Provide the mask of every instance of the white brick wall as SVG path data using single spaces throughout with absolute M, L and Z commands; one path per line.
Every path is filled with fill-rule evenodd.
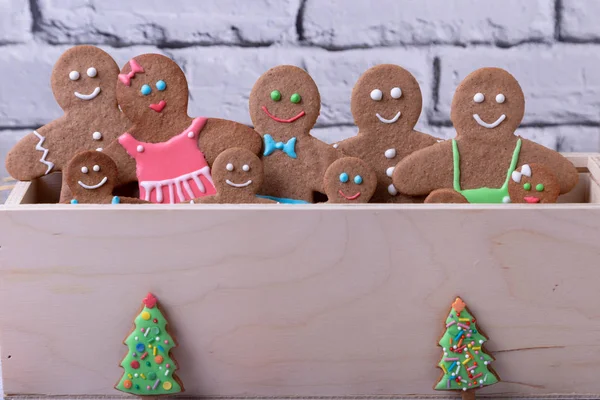
M 356 133 L 349 107 L 352 86 L 363 71 L 374 64 L 386 62 L 403 65 L 416 76 L 422 87 L 424 106 L 418 129 L 446 138 L 454 135 L 449 120 L 449 105 L 456 85 L 472 70 L 482 66 L 498 66 L 506 68 L 518 78 L 525 90 L 527 107 L 522 134 L 549 147 L 565 151 L 600 151 L 600 26 L 597 22 L 600 0 L 201 0 L 147 0 L 140 2 L 113 0 L 0 0 L 0 161 L 19 135 L 59 116 L 61 112 L 52 97 L 49 82 L 51 67 L 63 50 L 76 43 L 97 44 L 112 54 L 120 65 L 135 55 L 146 52 L 161 52 L 177 60 L 185 70 L 191 87 L 190 114 L 228 118 L 250 124 L 246 103 L 253 83 L 265 70 L 277 64 L 290 63 L 307 69 L 321 88 L 323 107 L 314 135 L 331 143 Z

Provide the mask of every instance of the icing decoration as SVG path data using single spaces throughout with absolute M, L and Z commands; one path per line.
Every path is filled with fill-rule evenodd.
M 395 87 L 391 90 L 390 94 L 392 98 L 397 99 L 401 97 L 402 96 L 402 92 L 400 88 L 399 87 Z
M 296 137 L 293 137 L 284 144 L 283 142 L 275 142 L 275 141 L 270 134 L 265 134 L 263 137 L 265 150 L 264 148 L 263 156 L 268 156 L 275 152 L 276 149 L 282 151 L 291 158 L 295 159 L 297 156 L 295 151 Z
M 152 90 L 150 86 L 146 84 L 144 84 L 141 88 L 141 90 L 140 90 L 142 94 L 143 95 L 145 96 L 150 95 Z
M 111 204 L 120 204 L 120 197 L 116 196 L 114 196 L 111 201 Z
M 48 149 L 43 147 L 46 138 L 34 130 L 33 133 L 39 140 L 39 141 L 36 145 L 35 150 L 44 152 L 43 153 L 41 159 L 38 161 L 40 162 L 47 166 L 47 171 L 46 169 L 45 175 L 46 175 L 53 169 L 54 165 L 55 164 L 51 162 L 46 159 L 48 155 L 49 151 Z
M 100 171 L 100 166 L 98 165 L 94 165 L 93 167 L 93 171 L 98 172 Z
M 342 197 L 348 200 L 354 200 L 358 198 L 360 196 L 361 192 L 357 192 L 357 193 L 351 196 L 348 196 L 343 193 L 341 189 L 338 192 Z
M 540 199 L 536 197 L 532 196 L 527 196 L 523 199 L 528 203 L 532 204 L 539 203 L 540 201 Z
M 393 196 L 396 196 L 398 194 L 398 190 L 396 188 L 393 184 L 390 184 L 387 189 L 389 194 Z
M 301 96 L 297 93 L 295 93 L 291 95 L 290 100 L 292 103 L 296 104 L 300 103 L 301 99 Z
M 528 182 L 523 185 L 524 190 L 528 191 L 531 190 L 531 184 Z
M 80 77 L 80 75 L 78 71 L 71 71 L 69 74 L 69 79 L 73 81 L 75 81 L 79 79 Z
M 165 81 L 161 80 L 159 80 L 158 82 L 157 80 L 156 86 L 157 90 L 162 91 L 166 90 L 167 86 Z
M 500 104 L 504 103 L 506 99 L 505 95 L 501 94 L 498 94 L 496 97 L 496 102 Z
M 73 199 L 69 202 L 72 204 L 78 204 L 78 200 L 74 199 Z
M 174 373 L 177 368 L 175 360 L 170 353 L 175 346 L 173 339 L 166 329 L 167 321 L 161 311 L 156 305 L 156 300 L 151 293 L 144 299 L 142 312 L 134 319 L 135 328 L 124 341 L 129 350 L 127 354 L 123 359 L 120 364 L 124 371 L 123 375 L 115 387 L 118 390 L 140 396 L 152 396 L 181 393 L 183 389 L 180 380 Z M 154 325 L 160 328 L 167 343 L 159 347 L 154 344 L 157 338 L 148 336 L 142 337 L 136 336 L 136 332 L 143 330 L 148 333 Z M 141 315 L 151 315 L 152 319 L 144 319 Z
M 503 114 L 497 119 L 497 120 L 492 123 L 488 123 L 482 120 L 478 114 L 473 114 L 473 117 L 478 124 L 483 127 L 490 129 L 492 129 L 496 127 L 502 122 L 503 122 L 507 115 Z
M 393 171 L 394 173 L 395 167 L 393 166 L 386 169 L 386 175 L 391 178 L 393 175 Z
M 375 89 L 370 92 L 370 96 L 372 100 L 376 101 L 380 101 L 382 99 L 383 95 L 382 91 L 378 89 Z
M 378 113 L 376 113 L 376 116 L 381 122 L 389 124 L 394 123 L 400 118 L 401 114 L 401 113 L 399 110 L 396 115 L 391 119 L 386 119 L 383 117 Z
M 245 164 L 244 166 L 243 164 L 242 170 L 246 172 L 248 172 L 250 170 L 250 166 Z
M 354 177 L 354 183 L 358 185 L 361 184 L 362 184 L 363 180 L 361 176 L 359 175 L 358 175 Z
M 118 140 L 130 156 L 135 159 L 137 164 L 136 171 L 138 179 L 141 199 L 157 203 L 168 202 L 172 204 L 176 202 L 188 202 L 195 198 L 216 193 L 208 165 L 203 154 L 198 147 L 197 140 L 189 140 L 188 132 L 192 131 L 197 137 L 207 122 L 207 118 L 195 118 L 189 128 L 165 142 L 157 143 L 148 143 L 140 142 L 128 133 L 123 134 Z
M 131 68 L 130 72 L 126 74 L 120 74 L 118 75 L 118 79 L 126 86 L 130 86 L 131 84 L 131 79 L 134 78 L 137 73 L 144 73 L 144 69 L 139 65 L 135 59 L 131 59 L 129 63 Z
M 491 385 L 498 382 L 498 378 L 495 372 L 489 365 L 495 359 L 488 354 L 483 345 L 488 340 L 478 328 L 476 320 L 461 299 L 457 297 L 445 322 L 445 331 L 438 343 L 443 350 L 443 354 L 437 366 L 444 372 L 433 389 L 440 390 L 456 390 L 465 391 Z M 472 392 L 470 398 L 474 398 Z
M 83 166 L 81 169 L 81 171 L 83 174 L 87 174 L 89 171 L 87 167 Z
M 394 148 L 390 148 L 385 151 L 384 155 L 387 159 L 391 159 L 395 157 L 396 155 L 396 150 Z
M 482 103 L 485 99 L 484 95 L 481 93 L 477 93 L 476 95 L 475 93 L 474 99 L 473 97 L 474 102 L 478 103 Z
M 301 111 L 300 113 L 295 116 L 288 119 L 282 119 L 271 114 L 266 107 L 267 106 L 261 106 L 262 109 L 269 117 L 277 122 L 286 123 L 291 123 L 295 121 L 305 115 L 305 111 Z
M 281 93 L 277 90 L 275 90 L 270 93 L 270 96 L 272 100 L 277 102 L 281 100 Z
M 101 91 L 101 89 L 100 87 L 96 87 L 92 93 L 88 94 L 82 94 L 78 92 L 74 92 L 74 95 L 78 98 L 85 101 L 91 100 L 98 96 L 98 95 Z
M 228 163 L 226 166 L 226 170 L 231 171 L 235 170 L 234 169 L 234 167 L 232 163 Z
M 307 201 L 287 198 L 282 198 L 273 196 L 263 195 L 257 195 L 257 197 L 272 200 L 278 203 L 285 204 L 311 204 Z
M 540 192 L 544 190 L 544 185 L 540 183 L 541 184 L 537 184 L 536 187 L 536 191 Z
M 78 181 L 78 184 L 85 189 L 92 190 L 97 189 L 103 186 L 108 180 L 109 179 L 105 176 L 98 184 L 92 185 L 87 185 L 81 181 Z
M 103 133 L 95 131 L 92 135 L 93 140 L 96 140 L 97 141 L 102 139 L 102 134 Z
M 528 177 L 531 177 L 532 173 L 531 171 L 531 167 L 527 164 L 524 164 L 521 168 L 521 174 Z
M 87 72 L 88 77 L 89 77 L 93 78 L 97 76 L 97 72 L 96 68 L 92 67 L 90 67 L 89 69 L 88 67 L 86 74 Z
M 341 173 L 339 179 L 341 183 L 345 183 L 348 182 L 349 178 L 348 174 L 344 172 L 345 173 Z
M 231 181 L 228 179 L 227 178 L 225 182 L 230 186 L 238 188 L 241 188 L 249 186 L 252 182 L 252 180 L 248 180 L 247 182 L 243 183 L 235 183 Z
M 513 171 L 511 175 L 512 180 L 516 183 L 520 183 L 522 176 L 522 174 L 521 173 L 517 171 Z
M 503 196 L 502 203 L 511 203 L 511 201 L 510 196 L 505 196 L 504 198 Z
M 155 111 L 160 113 L 165 107 L 166 105 L 166 101 L 162 100 L 159 103 L 155 104 L 150 104 L 149 107 L 150 108 Z

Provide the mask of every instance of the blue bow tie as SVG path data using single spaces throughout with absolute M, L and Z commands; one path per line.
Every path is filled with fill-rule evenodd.
M 279 142 L 275 142 L 271 135 L 265 133 L 264 138 L 265 149 L 263 155 L 264 156 L 268 156 L 276 150 L 281 150 L 291 158 L 297 158 L 295 150 L 296 138 L 292 137 L 287 143 Z

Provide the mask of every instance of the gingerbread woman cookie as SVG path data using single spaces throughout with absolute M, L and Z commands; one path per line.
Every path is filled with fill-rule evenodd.
M 394 185 L 403 193 L 410 195 L 424 195 L 441 188 L 452 189 L 472 203 L 501 203 L 510 201 L 508 189 L 510 179 L 518 164 L 533 163 L 543 164 L 555 174 L 559 181 L 561 194 L 569 192 L 578 182 L 578 173 L 572 163 L 557 152 L 515 135 L 515 131 L 523 118 L 525 106 L 524 94 L 516 79 L 506 71 L 498 68 L 482 68 L 468 75 L 458 87 L 452 101 L 451 118 L 457 133 L 456 139 L 442 142 L 414 153 L 399 163 L 393 174 Z
M 264 180 L 264 174 L 263 165 L 260 159 L 253 153 L 247 149 L 237 148 L 232 148 L 224 151 L 218 156 L 213 164 L 212 171 L 212 175 L 217 191 L 216 195 L 203 197 L 195 201 L 196 203 L 211 204 L 244 204 L 259 203 L 266 204 L 275 202 L 268 199 L 257 197 L 257 194 Z
M 338 148 L 351 156 L 359 157 L 368 163 L 377 173 L 378 187 L 371 201 L 379 203 L 394 202 L 421 202 L 423 200 L 399 194 L 392 182 L 392 174 L 398 162 L 413 152 L 437 143 L 437 138 L 414 130 L 422 109 L 422 94 L 418 83 L 412 74 L 400 66 L 389 64 L 382 64 L 368 69 L 359 79 L 352 90 L 351 110 L 359 130 L 358 135 L 347 139 L 338 144 Z
M 139 184 L 140 198 L 157 203 L 187 202 L 198 197 L 215 193 L 209 167 L 220 152 L 231 147 L 246 148 L 255 153 L 259 153 L 262 145 L 260 136 L 249 127 L 232 121 L 210 118 L 192 118 L 187 115 L 188 99 L 188 86 L 184 73 L 176 63 L 167 57 L 156 54 L 146 54 L 135 57 L 124 66 L 117 79 L 117 98 L 123 112 L 132 122 L 131 128 L 105 150 L 115 161 L 119 169 L 119 185 L 138 180 Z
M 361 159 L 354 157 L 344 157 L 337 160 L 330 165 L 325 174 L 324 180 L 325 192 L 328 197 L 327 203 L 344 203 L 349 204 L 368 203 L 377 189 L 377 175 L 369 165 Z
M 298 200 L 305 202 L 313 202 L 314 191 L 324 193 L 323 179 L 326 169 L 333 161 L 341 156 L 341 152 L 311 136 L 310 131 L 320 114 L 320 96 L 317 86 L 308 73 L 297 67 L 283 64 L 269 70 L 260 77 L 254 85 L 251 92 L 249 102 L 250 115 L 255 128 L 262 136 L 264 141 L 263 161 L 265 173 L 265 183 L 260 193 L 282 203 L 288 203 Z
M 65 178 L 64 181 L 68 186 L 73 197 L 71 200 L 66 202 L 72 204 L 109 204 L 132 203 L 137 204 L 145 202 L 138 199 L 125 197 L 113 196 L 112 192 L 117 181 L 118 173 L 117 167 L 113 160 L 107 155 L 97 151 L 84 151 L 76 155 L 67 165 L 64 171 Z
M 545 203 L 556 203 L 560 193 L 560 184 L 554 173 L 544 165 L 534 163 L 532 164 L 525 164 L 516 170 L 512 172 L 508 187 L 510 199 L 512 203 L 526 203 L 530 204 Z
M 70 159 L 83 150 L 101 150 L 126 130 L 129 124 L 125 115 L 121 113 L 117 105 L 115 84 L 119 71 L 117 64 L 105 51 L 93 46 L 77 46 L 68 50 L 59 58 L 52 71 L 51 84 L 54 97 L 64 112 L 63 116 L 36 130 L 24 137 L 9 153 L 6 160 L 6 169 L 15 179 L 28 181 L 65 168 Z

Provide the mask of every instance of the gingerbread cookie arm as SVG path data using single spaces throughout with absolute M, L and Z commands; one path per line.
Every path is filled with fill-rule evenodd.
M 218 155 L 225 150 L 232 147 L 245 148 L 258 155 L 261 151 L 262 147 L 262 138 L 257 132 L 245 125 L 232 121 L 214 118 L 209 118 L 206 124 L 200 133 L 199 143 L 199 147 L 204 154 L 207 162 L 211 167 Z
M 137 180 L 136 171 L 136 165 L 135 160 L 131 157 L 117 140 L 115 140 L 106 147 L 103 152 L 112 158 L 116 164 L 119 172 L 118 185 L 126 184 Z
M 559 180 L 560 186 L 560 193 L 563 194 L 568 192 L 574 188 L 578 181 L 579 177 L 576 167 L 567 159 L 559 153 L 526 139 L 522 139 L 522 146 L 519 158 L 519 164 L 530 163 L 536 163 L 543 164 L 553 172 Z
M 311 189 L 316 192 L 325 193 L 324 177 L 327 170 L 332 163 L 341 158 L 345 157 L 345 154 L 342 150 L 334 148 L 324 143 L 319 143 L 320 145 L 318 151 L 319 157 L 319 161 L 318 168 L 316 168 L 312 171 L 314 176 L 312 180 L 313 186 Z M 318 142 L 321 142 L 317 139 L 312 139 Z
M 453 188 L 453 160 L 452 145 L 451 141 L 446 141 L 427 147 L 412 154 L 400 161 L 396 167 L 392 177 L 394 186 L 402 193 L 412 196 L 426 195 L 436 189 L 443 188 Z

